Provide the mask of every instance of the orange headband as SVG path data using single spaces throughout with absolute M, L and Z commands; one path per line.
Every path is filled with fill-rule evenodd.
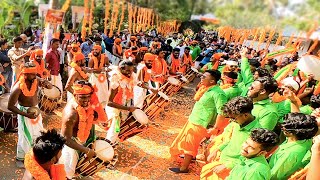
M 141 47 L 140 50 L 143 51 L 148 51 L 148 48 L 146 47 Z
M 94 92 L 94 89 L 88 85 L 76 84 L 75 83 L 72 87 L 73 91 L 73 94 L 76 95 L 85 95 L 90 94 Z
M 37 68 L 35 67 L 24 67 L 23 64 L 21 70 L 22 68 L 21 73 L 22 74 L 36 74 L 37 72 Z
M 116 38 L 114 42 L 117 43 L 121 43 L 121 39 L 120 38 Z
M 102 49 L 103 48 L 99 45 L 95 45 L 94 44 L 93 49 L 98 49 L 100 52 Z
M 82 53 L 78 53 L 76 54 L 75 54 L 72 61 L 75 62 L 77 62 L 86 58 L 85 57 Z
M 44 55 L 43 54 L 43 50 L 42 49 L 38 49 L 34 51 L 35 56 L 39 55 L 40 56 Z
M 77 47 L 78 48 L 79 47 L 78 44 L 74 43 L 72 44 L 71 45 L 72 48 Z
M 130 39 L 132 40 L 136 40 L 137 39 L 136 36 L 131 36 Z
M 154 55 L 150 53 L 146 53 L 144 56 L 143 60 L 146 61 L 146 60 L 150 60 L 154 61 L 155 59 L 155 55 Z

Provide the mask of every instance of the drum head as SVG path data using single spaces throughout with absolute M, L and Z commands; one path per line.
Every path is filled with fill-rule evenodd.
M 165 99 L 165 100 L 169 100 L 169 97 L 167 95 L 160 91 L 158 91 L 158 95 Z
M 141 109 L 137 109 L 131 113 L 133 114 L 133 115 L 135 119 L 136 120 L 140 123 L 144 125 L 148 124 L 148 117 Z
M 197 73 L 199 73 L 198 69 L 197 69 L 193 67 L 191 67 L 191 70 Z
M 168 77 L 168 82 L 171 84 L 175 85 L 179 85 L 180 81 L 177 79 L 173 77 Z
M 40 110 L 39 108 L 35 107 L 30 107 L 27 109 L 27 113 L 34 113 L 37 117 L 39 115 L 41 111 Z
M 7 93 L 0 96 L 0 111 L 2 112 L 9 113 L 13 113 L 7 108 L 8 106 L 8 102 L 10 95 L 10 93 Z
M 104 161 L 111 161 L 113 159 L 114 155 L 114 150 L 112 146 L 107 142 L 103 140 L 95 140 L 93 144 L 93 148 L 98 158 L 99 158 Z
M 181 76 L 181 78 L 180 79 L 185 82 L 188 82 L 188 80 L 185 76 Z
M 53 86 L 53 87 L 52 89 L 48 89 L 44 88 L 42 90 L 44 95 L 51 99 L 59 99 L 61 95 L 61 91 L 60 90 L 57 86 Z
M 312 55 L 305 55 L 301 57 L 297 64 L 297 66 L 300 70 L 306 74 L 313 74 L 316 80 L 320 80 L 320 70 L 319 72 L 320 64 L 320 58 Z

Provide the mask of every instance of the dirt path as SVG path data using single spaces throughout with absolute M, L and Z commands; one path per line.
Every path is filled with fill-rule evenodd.
M 194 104 L 194 102 L 192 98 L 194 94 L 194 89 L 196 82 L 194 82 L 180 90 L 177 94 L 173 96 L 170 105 L 160 115 L 155 121 L 158 125 L 157 126 L 153 125 L 146 131 L 125 141 L 118 146 L 117 151 L 119 155 L 119 159 L 117 164 L 115 170 L 103 170 L 96 174 L 94 179 L 117 179 L 121 180 L 140 179 L 166 179 L 170 180 L 189 179 L 187 180 L 199 179 L 200 166 L 196 163 L 191 164 L 191 173 L 184 175 L 178 175 L 170 172 L 167 168 L 176 166 L 180 163 L 170 161 L 169 148 L 173 140 L 177 135 L 184 124 L 186 122 Z M 17 138 L 17 133 L 6 133 L 0 132 L 0 173 L 2 179 L 21 179 L 23 171 L 16 168 L 14 160 L 15 156 L 15 149 Z M 57 110 L 55 115 L 49 115 L 44 117 L 44 123 L 47 128 L 60 128 L 61 109 Z

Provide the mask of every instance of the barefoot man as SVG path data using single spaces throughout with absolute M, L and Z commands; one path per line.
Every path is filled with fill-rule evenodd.
M 47 81 L 41 79 L 37 79 L 37 69 L 35 65 L 29 62 L 22 65 L 21 72 L 19 77 L 16 82 L 13 86 L 9 99 L 8 105 L 8 109 L 14 113 L 18 114 L 18 139 L 17 150 L 16 163 L 19 168 L 24 168 L 23 161 L 26 153 L 32 148 L 33 142 L 37 137 L 41 135 L 39 131 L 43 130 L 42 118 L 41 114 L 33 112 L 26 111 L 31 107 L 38 107 L 38 98 L 37 93 L 39 84 L 47 88 L 51 89 L 52 85 Z
M 107 78 L 105 68 L 109 66 L 109 62 L 108 57 L 101 53 L 102 49 L 103 48 L 99 45 L 94 45 L 91 53 L 88 55 L 89 59 L 88 67 L 91 74 L 89 77 L 89 82 L 92 84 L 97 86 L 98 90 L 97 95 L 100 103 L 105 104 L 108 102 L 109 95 L 109 91 Z
M 74 83 L 72 87 L 73 93 L 74 98 L 68 101 L 63 111 L 62 116 L 62 124 L 61 131 L 62 135 L 66 138 L 66 145 L 62 150 L 62 155 L 59 160 L 59 164 L 64 164 L 68 180 L 74 178 L 76 166 L 78 162 L 79 157 L 79 153 L 85 153 L 90 159 L 95 155 L 95 151 L 85 146 L 94 140 L 94 128 L 93 124 L 95 119 L 94 118 L 94 109 L 92 106 L 92 96 L 95 91 L 93 87 L 89 82 L 81 80 Z

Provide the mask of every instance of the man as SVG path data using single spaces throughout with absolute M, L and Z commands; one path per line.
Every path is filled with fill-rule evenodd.
M 43 131 L 39 137 L 35 140 L 34 145 L 31 151 L 26 155 L 24 165 L 25 163 L 26 170 L 24 174 L 23 179 L 27 180 L 38 179 L 57 179 L 61 178 L 66 179 L 66 174 L 64 170 L 64 166 L 60 164 L 56 164 L 61 156 L 61 152 L 66 140 L 54 129 L 46 131 L 48 132 Z
M 310 155 L 309 155 L 312 144 L 312 139 L 316 134 L 318 130 L 317 122 L 314 116 L 305 115 L 301 113 L 290 113 L 285 117 L 284 122 L 280 125 L 283 132 L 286 137 L 286 141 L 282 143 L 269 160 L 269 165 L 271 169 L 271 180 L 282 179 L 288 179 L 293 173 L 302 168 L 308 163 L 310 159 Z
M 235 166 L 240 163 L 241 149 L 242 144 L 247 140 L 252 130 L 261 127 L 259 123 L 251 113 L 253 107 L 253 103 L 251 99 L 239 96 L 231 100 L 224 105 L 223 110 L 223 114 L 231 119 L 237 123 L 234 123 L 230 140 L 223 143 L 218 148 L 211 152 L 207 159 L 210 163 L 204 166 L 203 166 L 200 177 L 202 179 L 209 179 L 214 177 L 218 177 L 224 179 Z
M 144 63 L 139 63 L 141 64 L 138 68 L 138 79 L 139 85 L 136 85 L 134 88 L 134 106 L 139 107 L 141 110 L 143 107 L 144 101 L 146 97 L 147 93 L 147 90 L 149 90 L 153 92 L 153 93 L 157 93 L 157 90 L 156 90 L 148 85 L 151 79 L 152 73 L 152 69 L 153 61 L 155 60 L 156 56 L 150 53 L 146 53 L 144 56 Z
M 25 154 L 29 151 L 33 144 L 33 140 L 34 140 L 40 135 L 40 131 L 43 130 L 42 117 L 39 109 L 39 113 L 32 112 L 28 112 L 28 108 L 38 106 L 38 96 L 37 94 L 39 85 L 44 86 L 49 89 L 52 88 L 52 85 L 46 81 L 40 80 L 42 79 L 37 79 L 37 69 L 33 63 L 27 63 L 22 66 L 21 73 L 17 81 L 13 86 L 9 99 L 8 104 L 8 109 L 14 113 L 18 114 L 18 140 L 16 160 L 17 167 L 23 168 L 23 162 Z
M 202 140 L 206 137 L 216 133 L 222 130 L 219 126 L 224 121 L 224 117 L 221 111 L 222 106 L 226 103 L 226 97 L 224 92 L 220 88 L 217 84 L 221 77 L 220 72 L 215 70 L 208 70 L 202 75 L 201 81 L 203 88 L 199 89 L 194 97 L 197 102 L 196 103 L 189 117 L 188 121 L 173 142 L 170 148 L 170 153 L 172 157 L 182 154 L 184 154 L 184 160 L 180 168 L 169 168 L 169 170 L 178 173 L 188 173 L 188 167 L 193 157 L 197 156 L 198 149 Z M 207 129 L 209 125 L 213 125 L 213 128 Z
M 181 58 L 182 64 L 180 67 L 180 70 L 179 71 L 184 74 L 185 74 L 187 70 L 193 66 L 192 56 L 190 54 L 190 49 L 189 47 L 185 47 L 184 53 Z
M 121 39 L 120 38 L 116 38 L 114 41 L 114 44 L 112 49 L 112 53 L 114 58 L 113 61 L 113 65 L 118 65 L 121 60 L 123 55 L 123 51 L 121 43 Z
M 173 36 L 171 40 L 172 42 L 170 44 L 172 48 L 176 48 L 177 44 L 178 45 L 180 41 L 178 38 L 178 33 L 173 33 Z M 167 42 L 169 40 L 168 38 Z
M 98 95 L 99 102 L 105 105 L 108 101 L 109 91 L 107 78 L 106 69 L 105 68 L 109 66 L 109 61 L 108 57 L 101 53 L 102 47 L 99 45 L 94 45 L 91 54 L 89 54 L 89 58 L 88 70 L 91 74 L 89 77 L 89 81 L 90 83 L 95 85 L 98 89 L 97 95 Z
M 91 99 L 94 92 L 94 89 L 91 84 L 82 80 L 78 81 L 72 86 L 74 98 L 68 101 L 62 113 L 62 120 L 61 133 L 66 139 L 66 146 L 63 147 L 62 151 L 62 155 L 59 160 L 59 164 L 64 164 L 66 173 L 68 179 L 72 179 L 74 176 L 77 163 L 78 163 L 79 155 L 78 153 L 82 153 L 86 154 L 89 159 L 95 156 L 95 151 L 85 146 L 94 140 L 94 129 L 93 122 L 95 121 L 94 116 L 94 110 L 91 103 Z
M 56 86 L 60 89 L 61 95 L 63 94 L 63 90 L 62 79 L 60 73 L 60 54 L 58 50 L 60 43 L 59 39 L 52 39 L 50 44 L 51 46 L 51 47 L 48 51 L 45 57 L 46 63 L 47 63 L 47 67 L 51 75 L 50 80 L 51 83 Z
M 254 103 L 254 107 L 252 111 L 252 114 L 258 119 L 260 124 L 262 128 L 266 128 L 270 130 L 274 129 L 279 119 L 279 115 L 276 107 L 275 104 L 273 104 L 269 98 L 270 94 L 275 92 L 276 91 L 278 87 L 276 81 L 271 77 L 270 77 L 264 76 L 266 77 L 261 77 L 254 81 L 249 89 L 248 93 L 248 97 L 252 99 Z
M 85 42 L 83 42 L 80 46 L 81 51 L 84 56 L 85 56 L 86 62 L 87 63 L 89 62 L 89 58 L 88 56 L 90 52 L 91 52 L 93 47 L 93 43 L 91 39 L 88 37 L 87 37 Z
M 28 43 L 28 38 L 26 34 L 22 34 L 19 36 L 23 39 L 22 40 L 23 43 L 21 48 L 25 49 L 26 50 L 27 50 L 29 46 Z M 27 59 L 26 60 L 27 62 Z
M 133 112 L 137 107 L 132 106 L 132 100 L 134 96 L 133 87 L 137 84 L 135 74 L 133 73 L 134 67 L 133 63 L 127 60 L 123 60 L 125 61 L 120 62 L 119 67 L 111 72 L 110 73 L 110 92 L 109 101 L 105 109 L 108 117 L 111 122 L 111 126 L 107 133 L 106 139 L 113 143 L 118 140 L 118 135 L 120 131 L 120 122 L 126 119 L 129 112 Z
M 135 62 L 135 59 L 139 51 L 139 48 L 136 46 L 131 46 L 129 50 L 128 48 L 124 53 L 124 58 L 122 59 L 133 61 L 131 62 Z
M 135 64 L 137 65 L 138 64 L 143 61 L 144 57 L 144 55 L 148 52 L 148 48 L 146 47 L 141 47 L 140 46 L 139 51 L 136 56 L 134 63 Z
M 127 46 L 129 48 L 131 48 L 133 46 L 137 46 L 137 37 L 135 36 L 130 36 L 130 41 L 128 41 Z
M 179 74 L 178 71 L 179 73 L 181 61 L 179 57 L 180 49 L 178 48 L 174 48 L 172 53 L 170 57 L 168 58 L 168 62 L 170 62 L 169 65 L 170 63 L 169 71 L 170 75 L 175 75 Z
M 77 55 L 76 53 L 70 65 L 72 67 L 69 73 L 69 76 L 66 84 L 65 89 L 67 92 L 67 97 L 68 101 L 71 100 L 73 92 L 72 85 L 73 87 L 74 82 L 78 81 L 79 80 L 83 80 L 87 81 L 89 77 L 88 76 L 85 72 L 84 70 L 85 66 L 85 57 L 82 53 L 78 53 Z
M 158 52 L 156 57 L 154 61 L 153 62 L 152 69 L 153 73 L 152 80 L 152 86 L 157 89 L 164 83 L 167 78 L 168 73 L 167 64 L 165 60 L 164 59 L 165 55 L 165 51 L 161 50 L 157 51 Z
M 219 66 L 221 58 L 223 54 L 221 53 L 215 53 L 211 58 L 211 62 L 208 63 L 203 66 L 200 70 L 200 72 L 203 72 L 207 70 L 217 70 Z
M 30 55 L 30 51 L 31 52 L 33 47 L 29 47 L 27 51 L 21 48 L 23 41 L 22 43 L 22 38 L 18 36 L 13 39 L 14 45 L 8 52 L 8 56 L 10 59 L 12 64 L 13 74 L 12 78 L 12 82 L 15 82 L 17 77 L 18 77 L 20 73 L 20 67 L 22 63 L 23 65 L 25 61 L 24 59 L 25 57 Z
M 78 44 L 76 43 L 72 43 L 71 46 L 71 48 L 67 55 L 68 57 L 68 64 L 71 63 L 73 58 L 75 54 L 81 53 L 81 49 L 80 49 Z
M 166 50 L 165 59 L 166 60 L 167 60 L 169 55 L 170 55 L 173 49 L 171 46 L 172 45 L 170 45 L 172 40 L 170 39 L 168 39 L 162 48 L 165 52 Z
M 192 61 L 196 61 L 194 60 L 199 56 L 201 52 L 201 48 L 198 46 L 198 42 L 194 40 L 194 41 L 191 42 L 191 46 L 189 46 L 190 50 L 190 53 L 192 57 Z
M 2 73 L 2 74 L 6 80 L 7 86 L 10 87 L 12 86 L 12 67 L 11 62 L 8 56 L 8 52 L 7 48 L 8 48 L 7 40 L 5 39 L 0 39 L 0 62 L 4 70 Z
M 43 59 L 43 50 L 39 49 L 33 51 L 30 58 L 30 62 L 31 62 L 36 65 L 37 71 L 37 75 L 41 78 L 49 77 L 50 75 L 48 70 L 46 69 L 44 60 Z
M 275 147 L 279 143 L 279 139 L 278 135 L 274 132 L 266 129 L 259 128 L 252 131 L 249 138 L 243 143 L 241 152 L 241 156 L 240 158 L 241 162 L 234 167 L 230 173 L 226 180 L 239 180 L 237 179 L 246 180 L 261 180 L 270 179 L 271 175 L 270 167 L 269 167 L 268 163 L 265 158 L 265 155 Z

